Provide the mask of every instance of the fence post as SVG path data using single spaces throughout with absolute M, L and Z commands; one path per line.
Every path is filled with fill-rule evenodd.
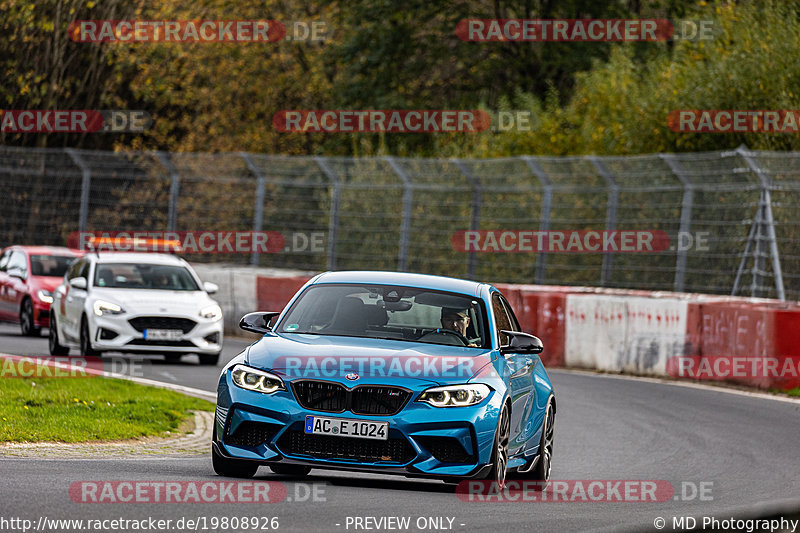
M 674 292 L 683 292 L 685 285 L 685 281 L 687 258 L 687 250 L 681 244 L 681 236 L 689 233 L 691 229 L 691 217 L 693 205 L 694 190 L 694 186 L 674 154 L 658 154 L 668 165 L 673 174 L 679 179 L 684 188 L 682 201 L 680 225 L 676 244 L 677 248 L 676 267 L 674 282 Z
M 467 178 L 471 184 L 473 191 L 471 205 L 471 210 L 470 231 L 477 231 L 480 225 L 480 213 L 482 205 L 482 186 L 480 181 L 471 171 L 462 160 L 456 159 L 451 160 Z M 477 259 L 477 253 L 474 249 L 468 252 L 467 261 L 467 279 L 475 279 L 475 274 Z
M 771 184 L 766 172 L 757 164 L 751 152 L 742 144 L 735 150 L 744 160 L 751 171 L 755 173 L 761 183 L 761 194 L 759 210 L 759 222 L 765 224 L 766 228 L 759 228 L 756 244 L 756 258 L 762 257 L 761 243 L 764 229 L 766 233 L 766 239 L 769 243 L 776 291 L 779 300 L 784 301 L 785 297 L 783 279 L 771 205 Z M 757 267 L 761 266 L 757 262 L 754 266 L 754 274 Z
M 606 231 L 614 231 L 616 228 L 617 208 L 618 204 L 619 188 L 615 178 L 602 161 L 596 156 L 588 156 L 587 158 L 592 164 L 600 176 L 605 181 L 609 191 L 606 218 Z M 603 259 L 600 285 L 604 287 L 610 279 L 613 267 L 613 252 L 604 252 Z
M 71 148 L 65 148 L 66 153 L 70 156 L 74 163 L 81 169 L 82 173 L 81 191 L 79 217 L 79 232 L 85 232 L 87 228 L 88 212 L 90 195 L 91 179 L 91 171 L 85 162 L 75 150 Z
M 249 153 L 245 152 L 239 152 L 240 157 L 244 160 L 248 168 L 253 175 L 257 177 L 256 197 L 254 207 L 253 232 L 261 232 L 263 228 L 263 213 L 265 190 L 265 177 L 262 171 L 254 163 Z M 254 249 L 251 253 L 251 258 L 250 262 L 252 266 L 258 266 L 260 261 L 260 253 Z
M 539 232 L 545 232 L 549 231 L 550 216 L 553 191 L 553 184 L 546 172 L 541 167 L 536 159 L 530 156 L 522 156 L 523 160 L 542 185 L 543 193 Z M 537 255 L 537 261 L 534 280 L 536 284 L 543 284 L 546 276 L 546 252 L 541 249 Z
M 328 232 L 327 263 L 327 270 L 336 270 L 336 251 L 338 236 L 338 225 L 340 204 L 341 184 L 338 176 L 329 165 L 327 159 L 320 156 L 313 157 L 317 164 L 330 181 L 332 189 L 331 194 L 331 205 L 329 217 Z
M 396 161 L 392 156 L 383 157 L 403 182 L 404 187 L 401 229 L 398 257 L 398 271 L 406 271 L 408 263 L 408 250 L 410 227 L 410 223 L 413 199 L 413 184 L 410 178 Z
M 751 244 L 755 235 L 756 225 L 755 221 L 751 226 L 746 243 L 745 249 L 742 255 L 735 279 L 733 287 L 731 292 L 731 296 L 735 296 L 738 291 L 741 278 L 743 273 L 747 258 L 750 252 Z M 756 218 L 759 214 L 757 211 Z
M 765 266 L 765 254 L 763 248 L 763 243 L 765 239 L 765 230 L 764 226 L 765 222 L 764 212 L 765 200 L 765 191 L 761 191 L 759 201 L 755 225 L 755 245 L 753 266 L 751 279 L 750 294 L 751 297 L 761 297 L 761 288 L 763 284 L 762 275 L 766 273 Z
M 175 232 L 177 224 L 177 205 L 179 196 L 180 184 L 180 176 L 172 162 L 170 153 L 159 151 L 156 154 L 159 160 L 170 174 L 170 193 L 168 211 L 168 216 L 167 231 Z

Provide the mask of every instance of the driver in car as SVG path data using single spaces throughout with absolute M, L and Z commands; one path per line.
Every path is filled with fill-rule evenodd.
M 466 338 L 467 333 L 467 329 L 470 323 L 470 319 L 467 310 L 443 307 L 441 313 L 441 322 L 443 329 L 453 330 L 459 333 Z M 470 342 L 469 347 L 477 347 L 477 344 L 471 343 Z
M 157 272 L 152 279 L 152 287 L 156 289 L 166 289 L 170 288 L 170 278 L 166 273 L 162 272 Z

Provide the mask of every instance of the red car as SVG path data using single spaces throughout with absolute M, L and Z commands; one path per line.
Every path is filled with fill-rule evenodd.
M 11 246 L 4 249 L 0 255 L 0 321 L 20 323 L 23 336 L 39 336 L 41 328 L 49 326 L 49 315 L 50 305 L 53 300 L 52 291 L 63 282 L 63 277 L 70 263 L 77 257 L 82 256 L 81 252 L 62 247 L 36 246 Z

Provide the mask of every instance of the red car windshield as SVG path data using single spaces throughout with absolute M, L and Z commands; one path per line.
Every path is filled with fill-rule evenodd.
M 31 274 L 35 276 L 63 277 L 67 270 L 70 263 L 76 258 L 73 256 L 47 255 L 30 255 Z

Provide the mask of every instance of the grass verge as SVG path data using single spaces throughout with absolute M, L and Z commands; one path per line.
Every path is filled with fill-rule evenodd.
M 214 404 L 205 400 L 186 396 L 176 392 L 142 385 L 129 381 L 102 377 L 78 378 L 46 378 L 0 378 L 0 442 L 47 441 L 76 442 L 126 439 L 149 436 L 160 436 L 179 427 L 182 421 L 190 416 L 189 410 L 213 411 Z

